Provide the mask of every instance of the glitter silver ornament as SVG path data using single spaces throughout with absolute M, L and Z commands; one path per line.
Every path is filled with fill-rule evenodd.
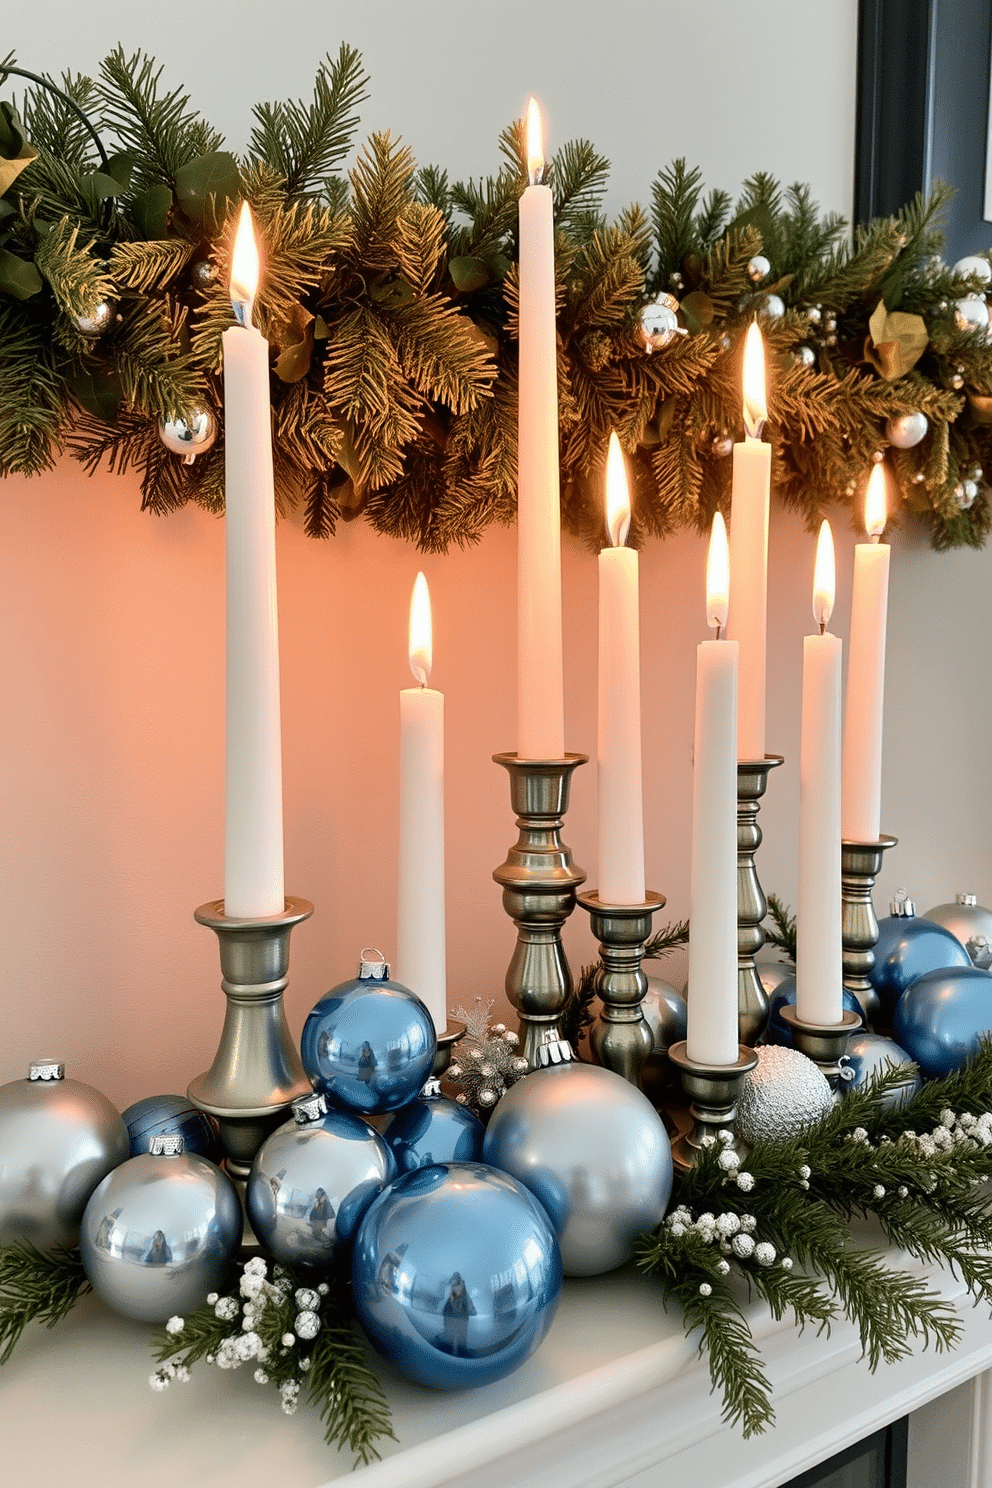
M 759 318 L 768 321 L 777 320 L 785 315 L 785 304 L 781 297 L 776 294 L 769 293 L 760 296 L 757 311 Z
M 71 315 L 70 319 L 78 331 L 83 335 L 89 338 L 97 338 L 104 334 L 114 321 L 116 310 L 112 301 L 101 301 L 86 315 Z
M 754 255 L 747 264 L 747 272 L 750 279 L 756 284 L 761 282 L 770 273 L 770 264 L 768 259 L 762 255 Z
M 875 1075 L 892 1068 L 905 1069 L 905 1078 L 901 1084 L 889 1090 L 883 1099 L 883 1107 L 888 1110 L 897 1110 L 922 1088 L 922 1082 L 918 1069 L 906 1051 L 890 1039 L 867 1031 L 860 1031 L 850 1036 L 845 1054 L 840 1059 L 840 1072 L 844 1089 L 862 1089 Z
M 648 353 L 662 349 L 673 341 L 679 333 L 678 316 L 678 300 L 671 294 L 662 293 L 657 296 L 655 300 L 643 307 L 640 319 L 640 328 L 645 347 Z
M 88 1084 L 64 1078 L 64 1068 L 58 1060 L 34 1060 L 27 1078 L 0 1086 L 0 1247 L 24 1241 L 42 1250 L 75 1247 L 84 1210 L 93 1191 L 108 1173 L 129 1156 L 127 1125 L 107 1098 Z
M 915 447 L 925 438 L 929 428 L 929 421 L 924 413 L 917 411 L 888 418 L 886 425 L 886 437 L 891 445 L 904 450 Z
M 197 455 L 202 454 L 211 448 L 217 437 L 217 423 L 212 411 L 204 405 L 194 405 L 185 415 L 160 419 L 158 427 L 159 436 L 164 446 L 173 453 L 184 456 L 184 464 L 192 464 Z
M 746 1075 L 737 1108 L 737 1133 L 743 1141 L 752 1144 L 760 1140 L 782 1140 L 794 1136 L 805 1126 L 819 1122 L 828 1114 L 833 1104 L 833 1094 L 825 1076 L 813 1062 L 797 1050 L 774 1045 L 757 1048 L 758 1065 Z
M 363 1118 L 344 1112 L 328 1110 L 324 1096 L 316 1094 L 293 1101 L 293 1118 L 270 1135 L 256 1154 L 246 1186 L 246 1212 L 259 1241 L 279 1262 L 295 1267 L 326 1267 L 350 1246 L 360 1221 L 375 1198 L 396 1176 L 396 1165 L 384 1140 Z
M 968 296 L 955 301 L 955 321 L 960 330 L 978 329 L 987 330 L 989 325 L 989 308 L 984 299 Z
M 533 1192 L 547 1211 L 559 1236 L 565 1275 L 595 1275 L 617 1268 L 632 1257 L 635 1237 L 659 1223 L 667 1208 L 673 1173 L 669 1140 L 662 1120 L 643 1092 L 608 1069 L 575 1061 L 567 1044 L 553 1043 L 542 1046 L 540 1056 L 546 1063 L 513 1086 L 499 1103 L 489 1123 L 483 1145 L 483 1161 L 513 1175 Z
M 977 279 L 983 284 L 989 284 L 992 280 L 992 267 L 986 258 L 975 255 L 968 255 L 957 261 L 953 266 L 953 272 L 958 275 L 966 275 Z
M 978 904 L 976 895 L 969 893 L 958 893 L 953 903 L 942 903 L 927 911 L 922 918 L 937 923 L 950 932 L 963 945 L 973 964 L 985 968 L 992 964 L 992 953 L 988 950 L 992 945 L 992 912 Z
M 100 1183 L 87 1203 L 80 1232 L 80 1249 L 84 1271 L 97 1294 L 114 1310 L 137 1321 L 160 1324 L 203 1303 L 208 1293 L 221 1288 L 241 1240 L 243 1219 L 240 1199 L 229 1177 L 206 1158 L 183 1152 L 181 1137 L 156 1136 L 150 1151 L 127 1160 Z
M 192 267 L 190 273 L 191 280 L 194 286 L 201 290 L 205 290 L 213 284 L 217 277 L 217 268 L 210 259 L 197 261 Z

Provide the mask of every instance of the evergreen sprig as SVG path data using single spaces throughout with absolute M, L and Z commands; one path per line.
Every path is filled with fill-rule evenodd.
M 51 1329 L 70 1312 L 79 1297 L 91 1290 L 77 1250 L 58 1250 L 43 1252 L 25 1242 L 0 1248 L 0 1365 L 6 1364 L 29 1322 L 37 1322 Z
M 776 894 L 769 894 L 767 898 L 768 914 L 772 925 L 765 924 L 764 928 L 765 944 L 776 947 L 784 952 L 788 960 L 795 963 L 797 946 L 796 937 L 796 918 Z

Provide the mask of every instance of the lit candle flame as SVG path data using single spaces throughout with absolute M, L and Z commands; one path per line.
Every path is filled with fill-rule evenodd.
M 835 561 L 833 540 L 830 525 L 827 520 L 823 520 L 818 535 L 814 568 L 813 589 L 813 615 L 822 635 L 825 630 L 831 616 L 835 598 Z
M 432 616 L 429 589 L 423 572 L 418 572 L 412 592 L 409 616 L 409 641 L 408 650 L 410 667 L 414 677 L 422 687 L 426 687 L 429 682 L 432 665 Z
M 865 522 L 866 532 L 873 542 L 877 542 L 883 532 L 887 519 L 887 491 L 883 465 L 879 463 L 874 466 L 868 481 L 865 496 Z
M 252 311 L 260 277 L 259 255 L 251 213 L 247 202 L 243 202 L 237 228 L 232 257 L 230 285 L 230 296 L 235 315 L 241 324 L 247 326 L 252 324 Z
M 707 557 L 706 588 L 707 620 L 710 627 L 716 629 L 718 638 L 727 621 L 729 606 L 729 549 L 726 526 L 722 514 L 718 511 L 714 514 Z
M 542 178 L 545 164 L 543 142 L 543 134 L 541 116 L 536 100 L 532 97 L 528 101 L 526 132 L 526 146 L 528 177 L 531 185 L 539 184 Z
M 607 452 L 605 485 L 606 495 L 606 517 L 611 544 L 616 547 L 625 545 L 629 531 L 631 515 L 631 507 L 627 474 L 624 459 L 616 432 L 611 431 Z
M 742 380 L 743 384 L 743 415 L 747 436 L 752 439 L 759 439 L 767 416 L 764 349 L 761 334 L 756 322 L 751 322 L 745 337 Z

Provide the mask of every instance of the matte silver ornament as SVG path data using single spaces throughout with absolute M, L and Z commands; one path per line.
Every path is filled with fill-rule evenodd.
M 241 1240 L 243 1220 L 240 1199 L 229 1177 L 206 1158 L 183 1152 L 181 1137 L 157 1136 L 149 1152 L 129 1159 L 103 1180 L 86 1205 L 80 1233 L 80 1250 L 84 1270 L 95 1291 L 110 1308 L 137 1321 L 159 1324 L 202 1304 L 210 1292 L 221 1288 Z
M 776 294 L 768 293 L 759 297 L 757 311 L 759 318 L 768 321 L 776 320 L 783 317 L 785 313 L 785 304 L 781 297 Z
M 114 304 L 109 301 L 101 301 L 87 315 L 72 315 L 70 318 L 78 331 L 84 336 L 95 339 L 104 334 L 113 322 L 116 312 Z
M 759 283 L 770 273 L 770 262 L 764 255 L 754 255 L 747 264 L 747 272 L 750 279 L 755 283 Z
M 64 1078 L 63 1067 L 56 1059 L 34 1061 L 28 1078 L 0 1086 L 0 1247 L 26 1241 L 42 1250 L 75 1247 L 86 1202 L 102 1179 L 129 1155 L 128 1130 L 119 1113 L 105 1096 L 87 1084 Z
M 965 948 L 973 964 L 986 970 L 992 963 L 992 911 L 979 905 L 975 894 L 958 892 L 953 903 L 942 903 L 927 911 L 923 917 L 940 925 L 956 937 Z
M 972 481 L 957 482 L 954 493 L 957 504 L 961 510 L 968 510 L 973 505 L 977 495 L 977 485 Z
M 648 354 L 662 349 L 673 341 L 679 333 L 678 316 L 678 300 L 671 294 L 662 293 L 642 309 L 640 322 L 641 334 Z
M 953 266 L 953 272 L 958 275 L 967 275 L 977 279 L 983 284 L 989 284 L 992 280 L 992 267 L 986 258 L 975 255 L 968 255 L 957 261 Z
M 161 442 L 170 452 L 184 456 L 184 464 L 192 464 L 197 455 L 204 453 L 212 447 L 217 437 L 217 423 L 212 411 L 204 405 L 195 405 L 183 415 L 160 419 L 158 429 Z
M 989 307 L 984 299 L 972 296 L 967 296 L 955 301 L 955 321 L 960 330 L 978 329 L 987 330 L 989 326 Z
M 574 1060 L 567 1044 L 543 1045 L 541 1056 L 551 1062 L 523 1078 L 507 1092 L 492 1115 L 483 1144 L 483 1161 L 511 1174 L 532 1191 L 546 1209 L 557 1232 L 566 1275 L 595 1275 L 614 1269 L 631 1259 L 635 1237 L 659 1223 L 667 1208 L 673 1173 L 670 1145 L 663 1122 L 646 1096 L 628 1081 L 606 1069 Z
M 833 1106 L 833 1094 L 827 1079 L 815 1063 L 797 1050 L 777 1045 L 768 1045 L 756 1049 L 758 1064 L 745 1078 L 737 1109 L 737 1131 L 742 1140 L 751 1144 L 760 1140 L 782 1140 L 794 1136 L 805 1126 L 822 1120 Z
M 904 450 L 917 446 L 925 437 L 929 428 L 929 421 L 924 413 L 916 411 L 888 418 L 886 425 L 886 437 L 891 445 Z

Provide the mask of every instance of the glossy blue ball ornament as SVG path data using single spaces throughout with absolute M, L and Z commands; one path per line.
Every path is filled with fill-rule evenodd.
M 904 1079 L 900 1085 L 889 1090 L 882 1101 L 886 1110 L 897 1110 L 923 1087 L 921 1077 L 911 1056 L 893 1040 L 868 1031 L 860 1031 L 850 1036 L 845 1054 L 841 1058 L 842 1089 L 862 1089 L 875 1075 L 894 1067 L 904 1070 Z
M 121 1114 L 129 1133 L 131 1157 L 149 1151 L 153 1136 L 175 1134 L 183 1138 L 184 1150 L 218 1162 L 219 1158 L 218 1131 L 212 1119 L 193 1104 L 187 1096 L 168 1094 L 146 1097 L 130 1106 Z
M 874 948 L 875 962 L 868 978 L 879 996 L 883 1024 L 892 1025 L 898 1001 L 909 986 L 921 975 L 945 968 L 970 966 L 971 961 L 967 951 L 952 933 L 942 926 L 917 915 L 889 915 L 879 921 L 879 937 Z
M 353 1298 L 358 1318 L 375 1348 L 399 1371 L 417 1383 L 441 1389 L 465 1389 L 486 1385 L 514 1371 L 535 1351 L 547 1333 L 556 1312 L 562 1280 L 561 1256 L 554 1230 L 540 1203 L 515 1179 L 481 1163 L 447 1163 L 405 1173 L 372 1205 L 359 1229 L 352 1260 Z
M 781 1011 L 784 1006 L 796 1007 L 797 993 L 794 973 L 791 973 L 779 982 L 770 1000 L 768 1025 L 765 1035 L 765 1040 L 768 1044 L 791 1048 L 795 1047 L 792 1031 L 781 1017 Z M 855 995 L 846 988 L 842 988 L 842 1005 L 844 1010 L 854 1012 L 865 1022 L 865 1014 L 860 1002 Z
M 978 1052 L 980 1038 L 992 1032 L 992 973 L 969 965 L 933 970 L 917 978 L 903 994 L 896 1007 L 893 1030 L 894 1039 L 920 1066 L 926 1077 L 942 1078 L 957 1069 Z
M 396 1165 L 383 1139 L 367 1121 L 353 1114 L 327 1108 L 325 1097 L 316 1093 L 293 1101 L 293 1118 L 268 1136 L 255 1156 L 246 1185 L 246 1213 L 258 1239 L 279 1263 L 303 1269 L 325 1269 L 347 1250 L 368 1207 L 396 1175 Z
M 398 1110 L 416 1097 L 431 1072 L 436 1051 L 436 1032 L 427 1008 L 408 988 L 388 979 L 388 968 L 383 961 L 363 960 L 358 977 L 333 988 L 316 1004 L 305 1021 L 301 1042 L 302 1063 L 315 1088 L 327 1096 L 329 1103 L 365 1116 Z
M 485 1130 L 478 1116 L 466 1106 L 443 1096 L 439 1082 L 429 1081 L 421 1095 L 395 1115 L 384 1133 L 384 1139 L 392 1154 L 399 1172 L 403 1173 L 445 1162 L 474 1162 L 480 1160 Z

